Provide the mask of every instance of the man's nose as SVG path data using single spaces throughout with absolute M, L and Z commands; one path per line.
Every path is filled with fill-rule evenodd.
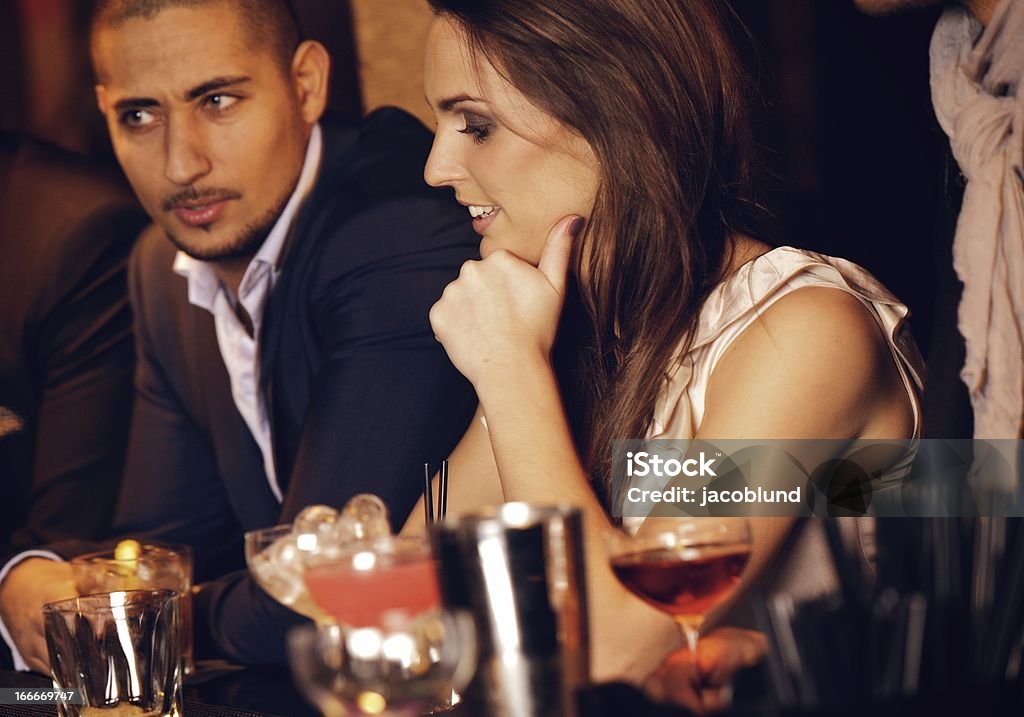
M 166 145 L 165 150 L 166 154 L 165 175 L 171 182 L 181 186 L 188 186 L 207 174 L 212 167 L 205 149 L 206 144 L 200 128 L 188 118 L 179 116 L 169 119 L 165 140 Z

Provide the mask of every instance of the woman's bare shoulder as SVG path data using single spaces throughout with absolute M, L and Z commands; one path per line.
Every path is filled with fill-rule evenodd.
M 700 433 L 707 435 L 768 438 L 855 438 L 878 433 L 883 423 L 891 433 L 912 432 L 913 415 L 898 369 L 884 333 L 869 307 L 856 296 L 837 287 L 810 286 L 792 291 L 764 310 L 733 342 L 716 367 L 709 384 L 705 417 Z

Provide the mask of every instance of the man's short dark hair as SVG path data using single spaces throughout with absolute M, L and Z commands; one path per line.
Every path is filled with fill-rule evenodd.
M 151 19 L 165 9 L 178 7 L 191 8 L 200 7 L 218 3 L 226 3 L 235 7 L 250 36 L 252 46 L 270 48 L 284 68 L 288 68 L 300 40 L 300 33 L 295 13 L 287 0 L 96 0 L 92 18 L 92 29 L 93 35 L 100 26 L 116 27 L 133 18 Z

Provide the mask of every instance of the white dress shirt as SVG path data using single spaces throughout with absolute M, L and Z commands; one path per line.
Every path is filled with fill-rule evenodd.
M 173 270 L 188 280 L 188 302 L 213 314 L 219 348 L 230 378 L 233 399 L 262 453 L 266 478 L 273 493 L 280 503 L 282 497 L 273 456 L 270 418 L 268 414 L 266 397 L 260 394 L 259 340 L 266 301 L 280 273 L 279 263 L 281 253 L 298 212 L 315 184 L 322 154 L 321 130 L 318 124 L 311 134 L 303 167 L 295 189 L 283 211 L 260 248 L 247 267 L 240 284 L 237 299 L 231 297 L 210 263 L 193 258 L 181 251 L 176 254 Z M 243 307 L 251 320 L 252 336 L 239 319 L 234 307 L 236 301 Z

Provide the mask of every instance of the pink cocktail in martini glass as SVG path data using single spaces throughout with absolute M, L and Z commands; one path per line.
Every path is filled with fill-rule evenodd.
M 390 622 L 407 620 L 421 614 L 440 608 L 440 597 L 434 561 L 429 544 L 418 538 L 391 537 L 352 547 L 337 554 L 319 557 L 305 564 L 304 578 L 310 597 L 324 611 L 341 623 L 357 627 L 386 627 Z

